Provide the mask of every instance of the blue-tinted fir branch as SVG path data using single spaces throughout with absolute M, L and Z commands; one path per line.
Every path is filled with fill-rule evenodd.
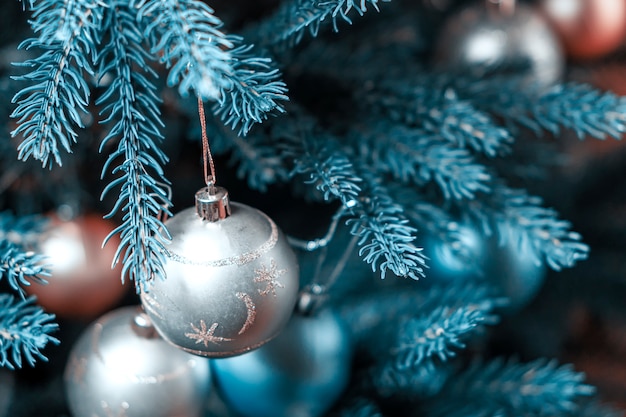
M 41 0 L 32 4 L 33 16 L 31 20 L 31 27 L 38 37 L 28 39 L 20 44 L 20 48 L 42 50 L 42 55 L 18 65 L 33 69 L 28 73 L 14 78 L 30 84 L 16 93 L 12 101 L 18 105 L 10 116 L 16 120 L 17 124 L 11 135 L 24 138 L 18 147 L 18 159 L 26 160 L 31 157 L 40 161 L 44 167 L 52 167 L 53 163 L 62 164 L 60 148 L 69 153 L 78 136 L 76 128 L 83 128 L 81 113 L 86 114 L 90 91 L 84 78 L 85 74 L 93 74 L 91 59 L 96 47 L 97 35 L 105 5 L 99 0 L 80 0 L 69 2 L 57 0 Z
M 473 106 L 471 102 L 459 98 L 454 89 L 446 88 L 419 86 L 411 87 L 416 81 L 404 82 L 395 81 L 384 83 L 379 90 L 370 91 L 366 90 L 357 94 L 369 108 L 380 109 L 390 116 L 392 120 L 411 126 L 417 126 L 457 146 L 472 149 L 492 157 L 510 152 L 510 146 L 514 139 L 508 131 L 495 123 L 490 115 Z M 426 76 L 423 80 L 428 86 L 429 80 Z
M 479 106 L 509 121 L 525 126 L 537 132 L 545 130 L 557 135 L 563 127 L 573 130 L 581 139 L 588 135 L 603 140 L 609 136 L 620 139 L 626 130 L 626 98 L 618 96 L 610 92 L 602 92 L 586 84 L 571 83 L 556 85 L 546 90 L 522 84 L 522 80 L 514 77 L 506 78 L 497 77 L 493 79 L 468 83 L 462 94 Z
M 41 351 L 50 343 L 59 344 L 58 340 L 50 335 L 58 329 L 58 325 L 52 322 L 54 315 L 45 313 L 42 309 L 34 304 L 34 297 L 20 300 L 16 300 L 13 296 L 6 294 L 0 294 L 0 366 L 6 367 L 10 369 L 21 368 L 24 360 L 32 367 L 37 360 L 48 361 Z
M 435 416 L 487 415 L 492 416 L 545 415 L 569 415 L 578 409 L 577 401 L 595 393 L 594 387 L 584 383 L 584 374 L 576 372 L 568 365 L 560 366 L 557 362 L 540 359 L 529 363 L 521 363 L 497 359 L 487 363 L 475 362 L 467 369 L 449 380 L 450 382 L 441 392 L 438 401 L 434 402 L 429 414 Z
M 237 166 L 237 176 L 241 179 L 245 178 L 249 186 L 254 189 L 265 192 L 268 186 L 280 182 L 286 181 L 289 176 L 289 170 L 277 148 L 277 143 L 272 141 L 273 137 L 266 137 L 263 133 L 259 134 L 254 133 L 245 138 L 233 135 L 229 136 L 230 146 L 232 153 L 231 163 Z
M 446 306 L 452 309 L 466 308 L 483 312 L 483 321 L 485 325 L 493 325 L 498 323 L 499 319 L 497 315 L 492 313 L 498 308 L 506 306 L 509 302 L 506 298 L 493 295 L 493 289 L 488 285 L 476 283 L 459 282 L 442 286 L 434 286 L 429 289 L 428 296 L 419 311 L 433 311 L 442 306 Z
M 366 169 L 359 171 L 359 175 L 364 181 L 364 188 L 358 203 L 350 210 L 356 218 L 349 219 L 347 223 L 351 228 L 350 232 L 358 238 L 359 254 L 365 262 L 371 265 L 373 271 L 380 270 L 381 278 L 384 279 L 388 270 L 400 277 L 410 278 L 416 280 L 425 276 L 426 258 L 422 253 L 422 249 L 415 245 L 416 234 L 417 230 L 409 224 L 408 219 L 404 216 L 402 207 L 395 203 L 377 177 Z
M 355 205 L 359 195 L 361 178 L 355 172 L 352 164 L 346 154 L 336 151 L 329 151 L 323 148 L 318 155 L 321 158 L 313 164 L 307 166 L 308 161 L 301 159 L 297 160 L 295 165 L 294 172 L 307 175 L 308 179 L 304 182 L 312 185 L 323 195 L 324 201 L 340 200 L 345 207 L 351 207 Z
M 304 182 L 314 187 L 323 197 L 325 201 L 339 200 L 345 208 L 352 208 L 356 204 L 360 194 L 362 180 L 353 167 L 350 156 L 342 150 L 337 139 L 325 132 L 316 130 L 313 124 L 306 120 L 301 123 L 297 132 L 290 132 L 285 135 L 288 140 L 285 151 L 293 160 L 294 166 L 290 175 L 300 175 L 304 178 Z
M 576 411 L 570 414 L 573 417 L 623 417 L 624 413 L 607 405 L 602 404 L 597 401 L 593 400 L 583 404 L 578 407 Z
M 420 129 L 385 122 L 381 122 L 373 131 L 364 135 L 371 146 L 361 146 L 362 152 L 367 152 L 367 156 L 380 172 L 389 172 L 397 179 L 404 182 L 414 182 L 420 185 L 432 181 L 438 185 L 446 199 L 474 199 L 476 192 L 489 192 L 489 182 L 491 178 L 485 166 L 477 163 L 471 153 L 466 149 L 458 147 L 430 132 Z M 364 142 L 360 137 L 359 142 Z
M 278 46 L 293 46 L 299 43 L 308 31 L 313 37 L 317 36 L 321 25 L 325 22 L 332 22 L 334 31 L 338 31 L 338 21 L 343 21 L 350 24 L 351 20 L 348 15 L 352 10 L 362 16 L 367 10 L 369 5 L 378 12 L 380 3 L 392 0 L 287 0 L 281 4 L 276 12 L 255 27 L 251 35 L 254 39 L 254 43 L 264 48 L 270 48 Z
M 26 249 L 7 240 L 2 240 L 0 243 L 0 278 L 4 278 L 14 290 L 18 291 L 24 297 L 24 291 L 21 286 L 30 286 L 31 282 L 27 278 L 40 283 L 46 283 L 44 277 L 51 276 L 45 263 L 46 257 Z
M 232 82 L 226 75 L 231 74 L 233 58 L 229 51 L 234 45 L 232 40 L 221 31 L 222 21 L 214 15 L 211 8 L 199 0 L 141 0 L 134 5 L 138 10 L 138 15 L 144 25 L 145 36 L 150 40 L 152 54 L 160 59 L 170 70 L 167 81 L 170 86 L 178 86 L 179 93 L 184 97 L 190 92 L 205 99 L 218 99 L 224 90 L 232 88 Z
M 465 348 L 468 339 L 482 330 L 485 325 L 492 325 L 500 321 L 494 310 L 506 302 L 502 299 L 493 297 L 489 292 L 488 287 L 474 284 L 462 285 L 439 287 L 435 286 L 430 289 L 427 299 L 422 303 L 416 311 L 401 321 L 397 333 L 397 337 L 391 348 L 389 362 L 399 371 L 418 367 L 425 361 L 431 361 L 444 362 L 451 358 L 456 356 L 457 352 Z
M 358 397 L 353 400 L 348 404 L 340 408 L 336 413 L 336 417 L 384 417 L 380 410 L 377 404 L 374 403 L 372 399 L 364 397 Z
M 457 308 L 450 308 L 442 306 L 423 316 L 410 318 L 400 325 L 398 341 L 391 351 L 397 369 L 402 370 L 419 366 L 423 361 L 435 358 L 444 361 L 456 356 L 458 350 L 463 350 L 466 346 L 465 339 L 469 337 L 475 330 L 485 322 L 487 312 L 468 306 Z
M 17 0 L 21 2 L 24 10 L 32 10 L 36 1 L 37 0 Z
M 590 247 L 581 241 L 582 237 L 576 232 L 572 231 L 570 222 L 558 218 L 558 213 L 553 209 L 542 207 L 543 200 L 539 197 L 530 196 L 523 190 L 510 188 L 502 184 L 495 184 L 491 194 L 467 203 L 466 209 L 482 223 L 484 231 L 488 234 L 495 228 L 499 233 L 500 241 L 511 238 L 515 239 L 520 246 L 527 245 L 537 256 L 536 263 L 544 262 L 556 271 L 574 266 L 576 262 L 587 258 Z
M 384 397 L 400 396 L 407 397 L 413 400 L 429 398 L 439 393 L 449 377 L 451 372 L 447 364 L 438 363 L 436 364 L 431 360 L 422 361 L 417 367 L 399 369 L 393 360 L 388 360 L 373 368 L 371 372 L 371 376 L 372 382 L 378 394 Z
M 255 123 L 262 123 L 270 114 L 286 112 L 280 101 L 288 101 L 286 84 L 280 80 L 281 75 L 278 69 L 272 68 L 270 59 L 256 56 L 252 54 L 252 46 L 239 46 L 231 51 L 231 55 L 235 58 L 232 74 L 226 76 L 232 80 L 232 88 L 223 91 L 214 107 L 214 113 L 221 118 L 223 122 L 241 135 L 246 135 Z
M 240 134 L 246 134 L 254 123 L 260 123 L 274 110 L 280 112 L 284 111 L 280 102 L 286 100 L 286 86 L 280 79 L 279 70 L 271 68 L 269 58 L 255 57 L 251 52 L 252 47 L 241 45 L 241 38 L 225 34 L 221 29 L 223 25 L 222 21 L 214 15 L 211 8 L 199 0 L 142 0 L 137 5 L 146 36 L 152 44 L 151 53 L 159 58 L 170 70 L 167 81 L 169 86 L 178 86 L 178 91 L 183 96 L 187 96 L 190 92 L 207 100 L 216 101 L 215 111 L 227 125 L 238 129 Z
M 46 219 L 40 216 L 16 216 L 7 211 L 0 212 L 0 241 L 8 241 L 22 248 L 35 248 L 40 238 L 40 233 L 43 232 L 48 222 Z
M 428 236 L 427 240 L 432 245 L 436 242 L 456 259 L 466 265 L 467 269 L 475 272 L 478 277 L 481 273 L 479 261 L 469 239 L 471 231 L 438 204 L 429 201 L 415 189 L 404 186 L 390 186 L 389 188 L 394 200 L 404 207 L 406 217 L 420 230 L 422 236 Z M 426 251 L 432 250 L 424 244 Z
M 399 276 L 417 279 L 424 274 L 425 258 L 421 253 L 421 249 L 413 244 L 416 230 L 408 224 L 408 220 L 403 216 L 401 207 L 393 202 L 385 189 L 368 169 L 357 170 L 353 165 L 354 156 L 344 151 L 339 142 L 331 134 L 317 130 L 309 124 L 303 121 L 302 128 L 292 139 L 287 153 L 294 159 L 293 174 L 303 175 L 306 183 L 312 185 L 323 197 L 326 201 L 339 200 L 350 218 L 347 222 L 353 235 L 358 236 L 359 254 L 363 260 L 372 266 L 373 271 L 379 270 L 383 279 L 388 270 Z M 362 189 L 364 175 L 368 178 L 365 183 L 367 190 Z
M 171 205 L 162 166 L 167 162 L 167 156 L 159 149 L 162 125 L 159 108 L 160 101 L 155 92 L 155 87 L 150 78 L 155 76 L 149 69 L 143 44 L 143 36 L 137 29 L 132 11 L 119 0 L 107 16 L 106 27 L 109 38 L 99 57 L 101 75 L 110 74 L 113 80 L 99 99 L 97 104 L 106 104 L 102 111 L 106 116 L 105 122 L 113 124 L 101 145 L 101 149 L 117 141 L 117 147 L 109 156 L 103 168 L 103 177 L 112 165 L 112 174 L 118 176 L 103 190 L 103 195 L 119 187 L 118 199 L 110 214 L 112 216 L 120 210 L 123 214 L 122 223 L 110 235 L 120 233 L 121 242 L 114 257 L 114 264 L 121 261 L 124 265 L 122 278 L 127 276 L 134 281 L 138 292 L 142 289 L 147 290 L 149 281 L 164 278 L 164 243 L 169 237 L 168 232 L 158 217 L 161 211 L 168 212 Z

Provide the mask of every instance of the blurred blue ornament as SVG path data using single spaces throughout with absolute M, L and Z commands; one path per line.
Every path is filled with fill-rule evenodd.
M 478 228 L 465 225 L 458 225 L 456 239 L 452 242 L 445 242 L 432 237 L 426 240 L 424 252 L 430 258 L 427 280 L 438 281 L 464 281 L 485 282 L 494 287 L 494 295 L 507 297 L 509 301 L 506 311 L 511 312 L 517 311 L 529 303 L 542 286 L 546 273 L 546 268 L 532 247 L 529 239 L 524 237 L 519 230 L 503 223 L 498 225 L 497 235 L 488 236 Z
M 489 283 L 494 285 L 498 294 L 507 297 L 509 301 L 506 311 L 513 312 L 521 309 L 531 302 L 542 286 L 546 275 L 546 266 L 531 245 L 531 241 L 517 229 L 505 223 L 499 225 L 499 239 L 493 236 L 490 240 L 490 251 L 484 271 L 485 277 Z
M 475 279 L 482 274 L 482 267 L 488 255 L 488 249 L 486 243 L 486 237 L 475 228 L 457 223 L 451 223 L 448 232 L 452 240 L 444 241 L 433 236 L 429 236 L 424 243 L 424 254 L 429 257 L 426 282 L 432 277 L 438 281 L 442 280 L 449 281 Z
M 326 310 L 314 316 L 294 315 L 284 330 L 273 340 L 258 349 L 239 356 L 228 358 L 212 359 L 211 364 L 216 385 L 223 399 L 235 411 L 246 417 L 274 417 L 278 416 L 301 417 L 317 417 L 323 415 L 341 395 L 348 382 L 351 367 L 352 349 L 348 331 L 336 315 Z

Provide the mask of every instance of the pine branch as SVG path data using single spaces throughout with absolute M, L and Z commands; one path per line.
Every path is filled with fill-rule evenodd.
M 541 359 L 525 364 L 497 359 L 487 363 L 474 363 L 466 370 L 450 379 L 450 383 L 444 388 L 439 397 L 432 405 L 430 414 L 435 416 L 488 415 L 510 416 L 517 415 L 562 415 L 574 412 L 578 409 L 577 401 L 594 393 L 594 387 L 584 384 L 584 375 L 573 371 L 572 367 L 567 365 L 559 366 L 556 362 Z
M 29 11 L 33 10 L 33 8 L 36 2 L 36 0 L 17 0 L 20 1 L 22 4 L 23 10 L 29 10 Z
M 620 411 L 611 407 L 592 400 L 585 404 L 579 407 L 575 412 L 571 414 L 574 417 L 624 417 L 623 412 Z
M 255 57 L 252 53 L 252 46 L 239 46 L 231 51 L 232 56 L 236 59 L 233 64 L 233 73 L 226 76 L 232 80 L 232 88 L 222 94 L 214 107 L 214 113 L 221 118 L 223 122 L 234 130 L 238 128 L 239 135 L 246 135 L 254 123 L 262 123 L 274 110 L 279 113 L 285 113 L 284 107 L 278 101 L 288 101 L 286 84 L 280 80 L 281 73 L 276 69 L 270 68 L 271 60 L 267 58 Z
M 39 48 L 44 52 L 38 57 L 18 65 L 33 68 L 30 73 L 13 78 L 31 84 L 15 94 L 13 102 L 19 104 L 10 116 L 17 120 L 17 128 L 11 132 L 13 136 L 24 136 L 19 146 L 19 159 L 26 160 L 31 157 L 42 162 L 43 167 L 52 167 L 53 162 L 61 166 L 62 160 L 59 147 L 70 153 L 72 144 L 76 142 L 78 134 L 76 128 L 82 128 L 81 113 L 86 114 L 90 91 L 83 74 L 94 75 L 89 54 L 94 54 L 97 41 L 97 32 L 101 24 L 103 9 L 107 6 L 99 0 L 78 0 L 74 1 L 50 0 L 42 0 L 30 3 L 33 12 L 32 29 L 39 37 L 25 40 L 19 47 L 26 49 Z
M 510 188 L 502 184 L 494 184 L 492 193 L 484 198 L 474 200 L 468 203 L 466 207 L 471 214 L 482 222 L 484 231 L 489 234 L 495 225 L 498 231 L 501 242 L 507 239 L 515 239 L 518 245 L 529 245 L 532 253 L 537 254 L 537 263 L 545 261 L 551 268 L 558 271 L 564 268 L 573 267 L 577 261 L 587 259 L 589 246 L 581 242 L 581 236 L 577 233 L 570 230 L 571 224 L 567 221 L 558 218 L 558 214 L 555 210 L 542 207 L 542 201 L 540 197 L 530 196 L 523 190 Z
M 4 239 L 0 243 L 0 278 L 5 278 L 11 287 L 20 293 L 24 297 L 24 291 L 21 286 L 30 286 L 30 282 L 27 277 L 35 280 L 41 283 L 46 283 L 44 277 L 50 276 L 47 266 L 42 264 L 46 257 L 31 251 L 27 251 L 15 244 Z
M 336 414 L 336 417 L 384 417 L 380 410 L 378 406 L 369 398 L 363 397 L 358 397 L 352 401 L 348 404 L 340 408 Z
M 379 10 L 379 3 L 392 1 L 389 0 L 287 0 L 281 4 L 278 10 L 255 28 L 253 37 L 256 44 L 264 48 L 270 48 L 280 46 L 294 46 L 300 42 L 307 31 L 314 37 L 318 35 L 320 27 L 324 22 L 332 22 L 334 31 L 338 31 L 338 21 L 343 21 L 352 24 L 351 20 L 348 15 L 353 10 L 361 16 L 367 11 L 368 5 L 377 11 Z
M 509 153 L 513 138 L 507 130 L 495 124 L 490 115 L 473 106 L 471 102 L 467 100 L 459 99 L 455 91 L 447 86 L 442 87 L 437 84 L 445 81 L 432 77 L 422 77 L 423 85 L 415 86 L 415 80 L 396 80 L 382 82 L 380 87 L 376 90 L 370 91 L 366 90 L 357 93 L 357 100 L 365 105 L 369 112 L 379 109 L 390 116 L 392 120 L 411 126 L 419 127 L 459 147 L 472 149 L 492 157 L 503 154 Z
M 428 237 L 421 240 L 426 250 L 432 253 L 432 249 L 428 247 L 428 243 L 431 245 L 438 244 L 441 249 L 449 252 L 452 257 L 458 260 L 469 270 L 480 276 L 482 272 L 476 254 L 475 248 L 472 244 L 472 231 L 466 227 L 438 204 L 430 201 L 414 189 L 405 186 L 389 187 L 393 199 L 404 207 L 405 216 L 420 230 L 422 236 Z
M 426 260 L 425 256 L 421 253 L 422 249 L 414 245 L 416 229 L 410 225 L 403 213 L 402 207 L 395 203 L 389 195 L 387 191 L 373 175 L 365 170 L 359 170 L 359 175 L 364 181 L 365 186 L 358 204 L 350 210 L 356 217 L 347 221 L 352 234 L 359 237 L 358 245 L 360 246 L 359 254 L 365 262 L 371 265 L 373 271 L 380 270 L 381 278 L 384 279 L 388 270 L 400 277 L 410 278 L 416 280 L 425 276 Z
M 170 70 L 167 81 L 170 86 L 178 85 L 179 92 L 184 98 L 192 89 L 192 94 L 208 99 L 218 99 L 224 90 L 232 88 L 232 82 L 226 75 L 232 73 L 233 58 L 229 51 L 235 44 L 220 30 L 223 25 L 222 21 L 213 14 L 213 10 L 206 4 L 198 0 L 141 0 L 135 6 L 138 10 L 138 16 L 145 25 L 145 34 L 152 44 L 151 53 L 159 58 Z
M 291 175 L 300 174 L 306 178 L 305 183 L 314 186 L 317 191 L 321 193 L 325 201 L 339 200 L 345 208 L 350 208 L 355 205 L 361 190 L 360 184 L 362 180 L 355 171 L 348 155 L 341 150 L 338 143 L 331 137 L 323 137 L 323 133 L 316 137 L 315 132 L 302 132 L 301 149 L 295 152 L 292 147 L 291 152 L 294 157 L 294 167 Z
M 58 329 L 58 325 L 51 322 L 55 315 L 48 314 L 34 304 L 34 297 L 17 301 L 9 294 L 0 294 L 0 365 L 10 369 L 21 368 L 23 359 L 32 367 L 37 360 L 48 361 L 41 351 L 49 343 L 57 345 L 60 341 L 49 335 Z
M 490 177 L 484 165 L 476 163 L 470 152 L 466 149 L 457 147 L 429 132 L 419 129 L 393 124 L 383 120 L 372 132 L 366 132 L 364 136 L 357 139 L 359 143 L 367 142 L 371 146 L 359 146 L 379 172 L 390 173 L 397 179 L 404 182 L 413 182 L 419 185 L 432 181 L 438 185 L 446 199 L 474 199 L 476 192 L 488 192 Z
M 232 138 L 233 144 L 233 152 L 231 162 L 237 166 L 237 177 L 241 179 L 245 178 L 249 186 L 253 189 L 263 192 L 267 191 L 267 187 L 278 182 L 286 181 L 289 176 L 288 168 L 285 165 L 283 160 L 277 152 L 276 143 L 268 143 L 266 138 L 261 135 L 255 135 L 244 139 L 240 137 L 236 136 Z
M 105 25 L 109 39 L 99 57 L 101 75 L 112 73 L 113 80 L 96 104 L 106 104 L 101 113 L 107 115 L 105 122 L 113 122 L 112 127 L 102 142 L 101 150 L 110 143 L 118 140 L 118 146 L 109 156 L 103 168 L 103 177 L 113 163 L 120 163 L 111 170 L 113 174 L 120 174 L 103 190 L 103 195 L 120 186 L 118 199 L 109 216 L 115 215 L 120 209 L 124 214 L 122 224 L 109 235 L 120 233 L 121 241 L 114 258 L 114 265 L 121 260 L 124 264 L 122 279 L 127 276 L 134 281 L 137 291 L 147 290 L 150 280 L 165 278 L 164 265 L 164 242 L 170 238 L 167 230 L 157 216 L 163 210 L 168 212 L 171 205 L 162 166 L 167 162 L 167 157 L 159 148 L 162 125 L 159 108 L 160 101 L 155 92 L 156 88 L 150 78 L 156 76 L 148 68 L 142 34 L 136 28 L 134 13 L 119 0 L 110 10 Z
M 485 325 L 494 325 L 500 320 L 494 312 L 495 308 L 503 305 L 503 300 L 490 295 L 487 286 L 462 284 L 443 287 L 433 287 L 428 290 L 425 300 L 415 305 L 416 309 L 400 318 L 395 340 L 391 342 L 388 356 L 383 367 L 388 374 L 393 367 L 394 373 L 410 373 L 410 369 L 416 369 L 431 362 L 439 364 L 456 356 L 459 350 L 465 349 L 467 340 L 482 331 Z
M 378 393 L 383 397 L 400 396 L 407 397 L 414 401 L 418 399 L 429 398 L 439 393 L 449 377 L 450 372 L 446 364 L 436 364 L 430 360 L 426 360 L 421 362 L 418 366 L 410 368 L 398 369 L 392 361 L 385 362 L 373 368 L 371 374 L 372 381 Z
M 486 321 L 487 312 L 468 307 L 463 307 L 452 309 L 442 305 L 429 314 L 424 316 L 412 318 L 404 322 L 400 327 L 398 340 L 392 350 L 392 354 L 397 369 L 402 370 L 419 366 L 426 360 L 436 358 L 444 362 L 457 355 L 457 350 L 463 350 L 466 346 L 464 340 Z
M 39 216 L 15 216 L 8 211 L 0 212 L 0 241 L 8 241 L 22 248 L 34 248 L 39 242 L 40 234 L 45 228 L 48 222 L 47 220 Z
M 620 139 L 626 130 L 626 98 L 617 96 L 610 92 L 601 92 L 588 85 L 572 83 L 557 85 L 547 90 L 524 85 L 519 78 L 505 78 L 497 77 L 490 80 L 467 83 L 462 94 L 479 106 L 505 119 L 537 131 L 546 130 L 558 136 L 562 128 L 570 128 L 582 139 L 587 135 L 603 140 L 609 136 Z
M 220 19 L 213 15 L 213 10 L 200 0 L 143 0 L 138 3 L 139 15 L 145 25 L 145 34 L 152 44 L 152 54 L 160 59 L 170 70 L 167 81 L 170 86 L 178 85 L 178 91 L 183 96 L 187 96 L 189 92 L 202 98 L 216 101 L 215 111 L 228 126 L 239 129 L 239 134 L 246 134 L 254 123 L 259 123 L 266 119 L 271 111 L 285 112 L 278 102 L 286 100 L 286 85 L 279 80 L 280 72 L 270 67 L 270 59 L 255 57 L 251 52 L 252 47 L 240 45 L 242 38 L 227 35 L 220 30 L 223 25 Z

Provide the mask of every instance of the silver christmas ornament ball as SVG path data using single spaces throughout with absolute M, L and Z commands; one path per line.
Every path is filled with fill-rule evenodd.
M 451 17 L 443 26 L 434 49 L 434 63 L 446 70 L 453 69 L 461 70 L 474 67 L 501 67 L 505 70 L 509 67 L 519 65 L 526 66 L 529 82 L 535 82 L 545 86 L 559 81 L 563 73 L 565 65 L 564 52 L 557 36 L 542 16 L 532 7 L 517 3 L 512 10 L 498 10 L 496 6 L 488 7 L 483 1 L 462 9 Z
M 69 407 L 73 417 L 108 417 L 112 416 L 135 417 L 197 417 L 201 415 L 202 407 L 210 389 L 210 372 L 208 360 L 191 355 L 173 347 L 161 339 L 151 325 L 148 317 L 137 307 L 123 307 L 103 316 L 85 330 L 72 348 L 64 374 L 64 382 Z
M 299 286 L 299 270 L 296 257 L 283 234 L 269 217 L 260 211 L 243 204 L 229 202 L 227 191 L 220 187 L 207 187 L 196 194 L 196 207 L 186 209 L 165 222 L 172 238 L 166 247 L 165 280 L 155 280 L 147 292 L 141 294 L 142 304 L 162 337 L 177 347 L 194 354 L 209 357 L 225 357 L 237 355 L 259 347 L 277 335 L 291 317 L 296 302 Z

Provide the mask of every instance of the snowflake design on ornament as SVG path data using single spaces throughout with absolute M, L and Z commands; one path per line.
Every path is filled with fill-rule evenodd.
M 190 325 L 194 332 L 185 333 L 185 336 L 191 339 L 196 341 L 196 344 L 202 343 L 206 347 L 208 347 L 210 342 L 217 345 L 221 342 L 233 340 L 228 338 L 213 335 L 218 326 L 218 323 L 213 323 L 210 328 L 207 329 L 207 326 L 204 320 L 200 320 L 200 327 L 195 326 L 192 322 Z
M 254 279 L 254 283 L 266 283 L 266 287 L 262 290 L 258 290 L 260 295 L 264 296 L 269 294 L 270 292 L 276 297 L 276 287 L 280 288 L 284 288 L 284 285 L 277 280 L 278 276 L 282 275 L 287 272 L 285 269 L 278 270 L 275 260 L 271 258 L 269 268 L 265 265 L 261 265 L 261 268 L 255 270 L 256 275 Z

